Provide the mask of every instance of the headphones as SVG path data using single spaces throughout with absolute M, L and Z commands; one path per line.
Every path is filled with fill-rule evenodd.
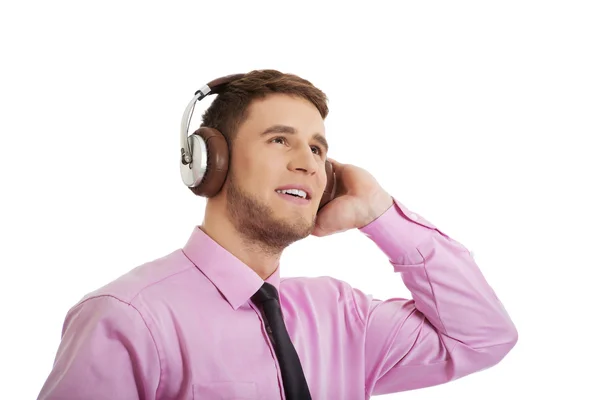
M 229 83 L 245 76 L 245 74 L 234 74 L 218 78 L 210 82 L 197 91 L 185 110 L 182 118 L 180 143 L 181 147 L 180 171 L 183 182 L 196 195 L 209 198 L 215 196 L 221 189 L 226 179 L 229 167 L 229 149 L 225 137 L 217 129 L 209 127 L 201 127 L 188 137 L 189 126 L 195 103 L 210 94 L 220 94 Z M 333 166 L 327 159 L 325 163 L 327 179 L 326 187 L 319 205 L 319 210 L 335 197 L 337 183 Z

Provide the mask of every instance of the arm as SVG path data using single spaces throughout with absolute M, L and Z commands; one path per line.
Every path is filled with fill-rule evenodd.
M 446 235 L 429 222 L 413 213 L 394 199 L 394 205 L 378 218 L 359 230 L 369 237 L 387 256 L 395 271 L 401 274 L 403 281 L 412 294 L 414 299 L 393 298 L 384 301 L 375 299 L 353 289 L 354 300 L 366 330 L 365 354 L 366 394 L 380 395 L 442 384 L 490 367 L 501 361 L 516 343 L 518 334 L 509 316 L 484 277 L 466 248 Z
M 70 310 L 66 317 L 61 340 L 53 368 L 42 389 L 38 399 L 114 399 L 154 399 L 160 381 L 160 362 L 154 341 L 140 314 L 134 307 L 111 296 L 101 296 L 86 300 Z

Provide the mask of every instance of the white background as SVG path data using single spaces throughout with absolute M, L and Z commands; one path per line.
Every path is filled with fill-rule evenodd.
M 598 386 L 598 256 L 599 242 L 600 14 L 594 1 L 492 1 L 332 3 L 284 2 L 21 1 L 3 2 L 0 11 L 1 54 L 0 95 L 1 250 L 0 257 L 0 397 L 13 400 L 35 398 L 51 369 L 66 311 L 81 297 L 140 264 L 182 247 L 195 225 L 202 222 L 205 200 L 192 195 L 181 181 L 178 167 L 180 118 L 195 91 L 215 77 L 262 68 L 273 68 L 305 77 L 328 94 L 331 113 L 326 124 L 333 159 L 367 168 L 395 197 L 473 251 L 475 260 L 511 315 L 520 333 L 518 345 L 498 366 L 445 385 L 377 398 L 412 399 L 600 398 Z M 290 247 L 283 257 L 283 276 L 332 275 L 380 298 L 411 296 L 375 244 L 355 230 L 325 238 L 311 237 Z M 210 101 L 197 104 L 193 125 Z

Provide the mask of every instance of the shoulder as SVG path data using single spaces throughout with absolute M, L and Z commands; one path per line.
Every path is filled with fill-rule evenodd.
M 280 290 L 283 300 L 293 303 L 305 303 L 316 304 L 323 312 L 326 308 L 330 312 L 343 312 L 358 318 L 360 320 L 364 321 L 366 316 L 364 310 L 372 300 L 372 296 L 364 293 L 347 282 L 330 276 L 320 276 L 316 277 L 294 277 L 281 279 Z
M 347 282 L 330 276 L 318 276 L 316 277 L 289 277 L 281 278 L 281 291 L 291 294 L 295 294 L 299 291 L 308 291 L 312 294 L 318 295 L 325 294 L 332 294 L 346 291 L 352 287 Z
M 181 250 L 176 250 L 164 256 L 137 266 L 112 281 L 93 291 L 83 296 L 73 307 L 74 308 L 92 299 L 105 298 L 112 298 L 120 302 L 131 306 L 140 296 L 149 291 L 156 293 L 160 292 L 161 288 L 167 288 L 180 276 L 192 271 L 195 267 L 193 263 L 186 257 Z

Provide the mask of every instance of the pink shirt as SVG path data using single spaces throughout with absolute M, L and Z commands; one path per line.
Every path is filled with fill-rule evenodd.
M 67 314 L 54 365 L 38 399 L 104 399 L 108 400 L 157 399 L 285 399 L 278 364 L 259 311 L 249 299 L 264 283 L 258 275 L 206 235 L 196 226 L 185 246 L 161 258 L 140 266 L 82 299 Z M 395 200 L 395 205 L 374 221 L 360 230 L 381 249 L 412 294 L 412 299 L 395 298 L 378 300 L 333 277 L 308 277 L 280 278 L 280 268 L 266 280 L 279 289 L 285 323 L 299 355 L 313 400 L 352 400 L 441 384 L 490 367 L 500 362 L 516 343 L 518 334 L 509 316 L 478 268 L 467 249 Z

